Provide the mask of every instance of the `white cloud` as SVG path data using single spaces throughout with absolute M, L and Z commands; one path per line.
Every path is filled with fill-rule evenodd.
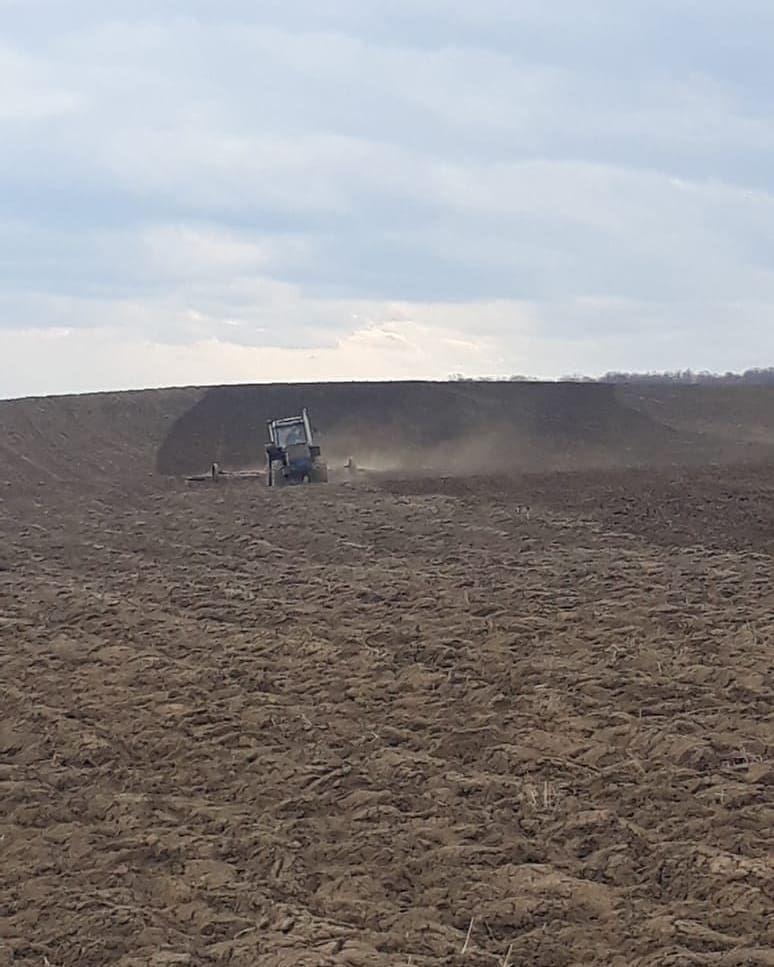
M 272 381 L 280 374 L 292 381 L 413 378 L 444 378 L 475 360 L 476 366 L 487 369 L 496 361 L 487 343 L 467 340 L 454 331 L 403 320 L 355 330 L 331 346 L 313 346 L 303 349 L 245 346 L 221 339 L 203 338 L 184 344 L 159 344 L 132 335 L 123 330 L 97 328 L 86 330 L 0 330 L 0 383 L 6 396 L 45 394 L 57 391 L 82 392 L 105 387 L 128 388 L 139 386 L 178 385 Z
M 73 114 L 82 109 L 84 101 L 79 93 L 62 88 L 44 61 L 26 56 L 5 46 L 0 46 L 0 124 L 17 123 L 22 122 L 25 126 L 31 123 L 46 121 Z
M 454 373 L 500 377 L 526 372 L 546 379 L 579 372 L 595 375 L 616 368 L 657 370 L 683 368 L 724 370 L 728 360 L 727 344 L 741 328 L 756 335 L 753 342 L 741 345 L 734 359 L 740 368 L 756 366 L 761 353 L 774 355 L 773 304 L 742 303 L 731 307 L 728 315 L 710 306 L 702 326 L 703 342 L 697 347 L 695 326 L 665 327 L 657 318 L 671 309 L 661 305 L 627 305 L 626 312 L 654 330 L 644 350 L 610 326 L 597 327 L 598 312 L 614 315 L 622 309 L 615 303 L 600 306 L 554 305 L 551 312 L 560 320 L 566 312 L 574 324 L 560 337 L 551 336 L 541 318 L 539 307 L 505 301 L 454 308 L 438 304 L 386 305 L 380 319 L 349 311 L 350 330 L 331 343 L 329 326 L 321 330 L 326 341 L 310 339 L 305 347 L 240 345 L 224 329 L 219 337 L 207 335 L 212 326 L 192 324 L 190 338 L 175 343 L 154 341 L 127 327 L 92 326 L 88 328 L 0 329 L 0 397 L 140 387 L 274 381 L 281 377 L 290 381 L 413 379 L 443 379 Z M 353 306 L 341 305 L 342 313 Z

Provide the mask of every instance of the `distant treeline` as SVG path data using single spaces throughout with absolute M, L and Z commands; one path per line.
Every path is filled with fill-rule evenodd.
M 741 373 L 727 372 L 722 374 L 705 371 L 682 370 L 665 372 L 646 372 L 642 373 L 610 371 L 599 377 L 592 377 L 580 374 L 564 375 L 559 380 L 563 382 L 607 383 L 618 384 L 670 384 L 693 385 L 709 384 L 720 385 L 774 385 L 774 367 L 749 369 Z M 457 372 L 449 376 L 452 381 L 473 382 L 500 382 L 504 381 L 523 382 L 533 382 L 540 381 L 532 377 L 521 375 L 513 375 L 505 379 L 494 377 L 468 377 Z
M 562 378 L 570 381 L 593 382 L 622 384 L 633 383 L 694 385 L 699 384 L 748 385 L 774 385 L 774 367 L 749 369 L 741 373 L 727 372 L 722 374 L 705 371 L 696 372 L 689 369 L 670 372 L 652 372 L 638 373 L 613 371 L 595 379 L 579 375 L 573 375 Z

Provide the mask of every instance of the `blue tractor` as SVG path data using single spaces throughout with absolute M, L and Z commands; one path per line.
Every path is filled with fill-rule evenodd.
M 312 428 L 305 407 L 300 416 L 272 420 L 267 423 L 269 440 L 266 445 L 267 461 L 267 484 L 274 487 L 302 483 L 320 483 L 328 481 L 328 468 L 321 456 L 320 447 L 315 444 Z

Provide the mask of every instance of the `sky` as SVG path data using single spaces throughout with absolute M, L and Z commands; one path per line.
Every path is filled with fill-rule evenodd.
M 740 369 L 774 364 L 774 66 L 770 53 L 774 4 L 761 0 L 389 0 L 0 0 L 0 397 L 150 386 L 305 380 L 527 375 L 546 378 L 611 370 Z

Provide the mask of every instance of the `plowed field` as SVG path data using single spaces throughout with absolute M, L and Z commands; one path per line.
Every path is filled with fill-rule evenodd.
M 0 965 L 363 965 L 493 967 L 508 965 L 774 965 L 774 471 L 765 466 L 408 479 L 396 473 L 273 492 L 254 481 L 191 485 L 125 465 L 120 475 L 95 457 L 88 479 L 69 476 L 50 441 L 35 450 L 33 478 L 7 473 L 0 524 Z

